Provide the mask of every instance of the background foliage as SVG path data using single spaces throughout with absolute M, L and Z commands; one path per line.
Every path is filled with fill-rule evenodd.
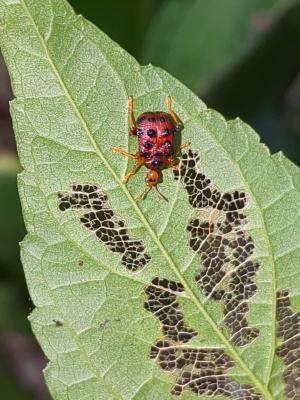
M 281 149 L 295 162 L 300 162 L 299 142 L 300 128 L 300 56 L 298 39 L 300 27 L 300 2 L 289 0 L 240 0 L 214 1 L 188 0 L 184 2 L 177 0 L 133 0 L 129 2 L 114 0 L 97 2 L 92 0 L 70 0 L 76 11 L 92 21 L 138 59 L 142 63 L 152 63 L 163 67 L 180 79 L 200 95 L 209 107 L 216 108 L 227 117 L 241 116 L 255 128 L 273 151 Z M 47 399 L 48 395 L 39 373 L 44 361 L 30 336 L 30 330 L 26 318 L 31 308 L 26 289 L 19 258 L 17 242 L 22 239 L 24 232 L 16 188 L 16 173 L 19 167 L 14 154 L 13 138 L 9 122 L 7 102 L 10 96 L 8 80 L 2 64 L 0 74 L 0 189 L 5 195 L 0 198 L 0 336 L 0 390 L 4 398 L 15 399 Z

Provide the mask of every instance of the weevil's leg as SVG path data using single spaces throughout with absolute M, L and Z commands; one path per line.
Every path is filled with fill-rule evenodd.
M 174 121 L 176 124 L 176 128 L 180 128 L 181 124 L 181 122 L 179 120 L 172 107 L 173 101 L 171 96 L 168 96 L 166 100 L 166 104 L 168 111 L 168 112 L 172 117 Z
M 133 98 L 131 95 L 128 100 L 128 123 L 130 135 L 134 133 L 135 126 L 133 110 Z
M 176 159 L 176 155 L 169 157 L 168 158 L 166 163 L 168 168 L 172 168 L 174 170 L 178 170 L 179 168 L 179 163 Z
M 134 169 L 124 176 L 123 181 L 125 183 L 127 183 L 130 177 L 136 174 L 136 173 L 141 166 L 144 165 L 144 158 L 139 155 L 139 153 L 135 154 L 136 155 L 127 152 L 123 149 L 117 147 L 113 147 L 112 150 L 114 153 L 119 154 L 128 158 L 134 158 L 135 160 L 135 165 Z
M 180 171 L 180 165 L 181 164 L 177 163 L 169 166 L 175 171 Z
M 131 176 L 135 175 L 139 169 L 144 163 L 144 161 L 142 159 L 136 158 L 136 164 L 133 169 L 133 170 L 129 172 L 124 176 L 123 181 L 126 184 Z
M 170 157 L 169 159 L 168 157 L 167 163 L 167 167 L 170 168 L 175 171 L 179 171 L 180 169 L 180 165 L 178 161 L 177 161 L 175 157 Z
M 117 147 L 112 147 L 112 151 L 116 154 L 118 154 L 124 156 L 128 158 L 136 158 L 136 155 L 126 152 L 125 150 Z

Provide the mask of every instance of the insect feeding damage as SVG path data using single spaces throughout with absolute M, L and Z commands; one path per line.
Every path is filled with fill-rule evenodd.
M 162 324 L 162 330 L 164 335 L 175 342 L 181 342 L 186 343 L 198 333 L 189 328 L 184 324 L 183 315 L 180 310 L 175 293 L 184 291 L 183 287 L 180 283 L 163 279 L 157 277 L 152 280 L 152 284 L 146 288 L 146 292 L 148 300 L 145 304 L 146 309 L 156 315 Z M 169 290 L 170 291 L 164 290 L 164 288 Z
M 261 398 L 253 389 L 249 384 L 242 384 L 229 377 L 228 370 L 234 366 L 234 362 L 225 353 L 222 349 L 216 348 L 196 348 L 185 345 L 199 333 L 186 326 L 177 296 L 185 290 L 181 283 L 157 277 L 155 277 L 145 291 L 146 294 L 145 309 L 150 312 L 159 319 L 163 338 L 155 342 L 150 351 L 150 358 L 156 361 L 163 370 L 172 374 L 175 380 L 171 393 L 178 396 L 185 391 L 190 391 L 199 396 L 203 395 L 212 396 L 222 395 L 229 398 L 242 400 L 246 399 L 251 400 L 260 400 Z
M 283 361 L 285 365 L 284 378 L 286 386 L 285 392 L 287 399 L 300 400 L 300 378 L 299 380 L 300 372 L 300 312 L 294 312 L 291 307 L 289 296 L 289 292 L 286 290 L 277 290 L 277 305 L 276 316 L 278 324 L 277 329 L 277 337 L 283 342 L 277 349 L 277 354 Z
M 131 237 L 124 221 L 116 216 L 109 203 L 106 195 L 96 185 L 81 184 L 71 186 L 71 191 L 67 193 L 59 193 L 59 209 L 64 212 L 68 210 L 80 211 L 80 221 L 85 227 L 94 233 L 99 240 L 113 252 L 122 254 L 121 261 L 122 265 L 130 272 L 139 272 L 147 265 L 151 257 L 147 254 L 145 246 L 142 240 L 136 239 Z
M 245 192 L 223 193 L 216 188 L 206 176 L 197 170 L 197 164 L 200 159 L 198 153 L 190 151 L 183 155 L 180 166 L 180 171 L 174 171 L 175 179 L 180 180 L 187 192 L 189 202 L 200 216 L 202 211 L 209 211 L 209 217 L 196 217 L 189 221 L 187 228 L 189 235 L 190 248 L 200 256 L 201 264 L 201 269 L 194 279 L 205 296 L 223 303 L 224 322 L 230 332 L 230 341 L 237 346 L 243 346 L 252 342 L 259 334 L 259 330 L 248 326 L 247 314 L 249 310 L 249 299 L 255 295 L 257 288 L 255 279 L 259 266 L 258 262 L 253 258 L 254 250 L 254 243 L 246 228 L 247 219 L 243 211 L 247 203 Z
M 162 202 L 163 198 L 158 192 L 157 187 L 160 177 L 160 171 L 167 168 L 178 169 L 178 163 L 176 159 L 180 152 L 180 148 L 187 146 L 185 145 L 175 148 L 174 142 L 175 138 L 175 133 L 181 129 L 181 124 L 172 108 L 172 101 L 171 96 L 167 98 L 166 104 L 168 112 L 159 111 L 151 112 L 146 112 L 138 116 L 136 122 L 134 122 L 133 109 L 133 98 L 130 96 L 128 111 L 129 133 L 137 137 L 139 149 L 136 154 L 131 154 L 120 148 L 113 147 L 113 152 L 129 158 L 133 158 L 135 162 L 135 168 L 124 177 L 123 181 L 127 183 L 130 177 L 136 174 L 136 173 L 142 165 L 149 169 L 145 180 L 148 188 L 142 194 L 139 198 L 144 199 L 147 192 L 153 188 L 156 190 L 159 200 Z

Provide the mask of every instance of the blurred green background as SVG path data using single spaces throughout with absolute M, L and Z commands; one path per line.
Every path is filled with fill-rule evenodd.
M 74 8 L 97 25 L 143 64 L 150 63 L 166 69 L 198 94 L 211 108 L 215 108 L 228 118 L 239 116 L 252 125 L 273 153 L 281 149 L 296 163 L 300 162 L 300 0 L 101 0 L 70 0 Z M 47 400 L 49 396 L 43 382 L 41 370 L 47 362 L 33 338 L 26 318 L 32 309 L 19 259 L 18 243 L 25 234 L 16 185 L 16 174 L 20 170 L 15 151 L 15 146 L 8 109 L 8 102 L 12 97 L 5 67 L 0 57 L 0 188 L 2 195 L 0 202 L 0 391 L 2 399 L 28 399 Z

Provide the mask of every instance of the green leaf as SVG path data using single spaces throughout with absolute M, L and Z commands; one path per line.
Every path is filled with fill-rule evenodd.
M 24 170 L 19 176 L 19 190 L 28 234 L 22 243 L 22 259 L 30 294 L 36 307 L 30 318 L 33 330 L 49 360 L 45 374 L 53 399 L 172 399 L 181 393 L 184 400 L 200 398 L 269 399 L 293 398 L 299 374 L 297 344 L 298 326 L 282 321 L 282 308 L 294 321 L 293 310 L 300 307 L 298 283 L 300 186 L 299 169 L 281 155 L 271 156 L 251 128 L 238 119 L 227 123 L 217 111 L 210 110 L 184 86 L 165 72 L 152 66 L 142 67 L 116 44 L 81 16 L 77 16 L 64 0 L 0 0 L 1 47 L 10 73 L 15 98 L 11 106 L 20 159 Z M 131 168 L 126 159 L 113 153 L 112 145 L 136 151 L 136 139 L 128 137 L 127 104 L 129 95 L 133 95 L 136 116 L 144 111 L 165 108 L 165 97 L 172 95 L 175 111 L 183 123 L 182 142 L 190 142 L 190 148 L 182 153 L 179 171 L 165 170 L 158 190 L 168 199 L 160 206 L 151 191 L 143 202 L 136 200 L 144 185 L 144 171 L 140 171 L 126 186 L 121 182 L 125 171 Z M 287 372 L 292 358 L 294 367 L 291 380 Z M 293 345 L 282 350 L 288 336 Z M 276 320 L 276 304 L 282 293 L 285 302 L 279 301 Z
M 233 80 L 237 77 L 236 69 L 264 41 L 268 33 L 274 31 L 274 26 L 285 12 L 299 2 L 294 0 L 257 0 L 245 1 L 229 0 L 225 2 L 217 0 L 188 0 L 184 2 L 180 0 L 172 0 L 164 3 L 150 27 L 145 40 L 144 49 L 142 58 L 144 62 L 150 62 L 166 69 L 198 93 L 208 93 L 213 88 L 216 92 L 221 81 L 225 88 L 228 75 L 232 73 L 233 77 L 230 81 L 230 89 L 240 86 Z M 269 59 L 266 75 L 267 80 L 270 70 L 270 62 L 276 55 L 275 51 Z M 244 80 L 248 79 L 252 72 L 247 69 L 247 74 L 243 75 Z M 276 50 L 280 49 L 281 43 L 276 41 Z M 291 43 L 295 36 L 290 36 Z M 219 101 L 222 106 L 222 97 Z M 264 55 L 259 53 L 262 59 Z

